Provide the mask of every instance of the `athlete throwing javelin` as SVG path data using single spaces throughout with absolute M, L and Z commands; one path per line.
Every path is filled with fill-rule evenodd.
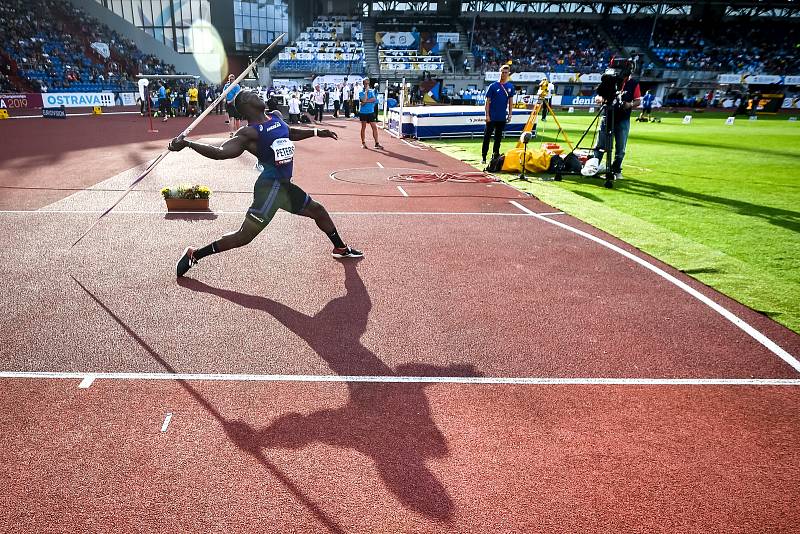
M 278 112 L 265 113 L 266 105 L 256 93 L 241 90 L 232 101 L 237 111 L 248 121 L 248 125 L 239 129 L 233 137 L 227 140 L 219 147 L 175 137 L 169 144 L 170 151 L 179 151 L 187 147 L 210 159 L 220 160 L 236 158 L 246 151 L 256 155 L 263 170 L 255 183 L 253 201 L 239 230 L 226 234 L 218 240 L 202 248 L 187 247 L 176 267 L 177 276 L 181 277 L 194 265 L 204 257 L 248 244 L 267 226 L 279 208 L 291 213 L 311 218 L 330 239 L 334 247 L 332 254 L 334 258 L 361 258 L 363 253 L 346 245 L 340 237 L 326 209 L 291 181 L 292 176 L 294 147 L 293 142 L 316 136 L 337 139 L 336 133 L 326 129 L 304 129 L 288 127 Z

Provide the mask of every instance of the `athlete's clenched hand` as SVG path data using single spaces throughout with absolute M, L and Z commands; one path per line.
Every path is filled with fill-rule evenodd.
M 167 147 L 171 151 L 179 151 L 188 146 L 188 141 L 184 138 L 179 136 L 172 139 Z
M 326 129 L 319 129 L 317 133 L 318 138 L 319 137 L 326 137 L 336 139 L 338 140 L 338 135 L 333 131 Z

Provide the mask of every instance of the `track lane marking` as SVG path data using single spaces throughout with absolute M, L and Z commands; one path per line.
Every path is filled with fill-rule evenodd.
M 85 375 L 83 379 L 81 381 L 78 386 L 78 388 L 83 389 L 87 389 L 91 386 L 95 379 L 95 375 Z
M 161 432 L 164 433 L 166 432 L 171 420 L 173 416 L 174 415 L 170 412 L 166 414 L 165 419 L 163 423 L 161 428 Z
M 336 383 L 351 382 L 374 383 L 409 383 L 413 384 L 426 383 L 494 385 L 556 385 L 669 386 L 800 386 L 800 379 L 754 378 L 625 378 L 603 377 L 460 377 L 427 376 L 305 375 L 217 374 L 191 373 L 163 373 L 99 372 L 90 374 L 77 372 L 21 372 L 5 371 L 0 373 L 0 378 L 9 379 L 47 379 L 51 380 L 66 379 L 70 380 L 84 379 L 90 376 L 95 380 L 162 380 L 173 381 L 180 380 L 246 382 L 254 381 L 273 382 L 309 382 Z
M 409 197 L 409 195 L 402 187 L 398 185 L 397 188 L 404 197 Z
M 384 164 L 383 166 L 380 162 L 376 162 L 378 167 L 380 168 L 384 168 Z
M 447 216 L 459 215 L 474 216 L 496 216 L 529 217 L 527 213 L 511 212 L 420 212 L 398 211 L 391 212 L 365 211 L 341 212 L 331 211 L 330 214 L 339 216 L 382 215 Z M 166 215 L 170 214 L 179 215 L 211 216 L 220 215 L 234 215 L 243 216 L 245 211 L 173 211 L 135 210 L 114 210 L 108 215 L 118 214 Z M 0 210 L 0 215 L 29 214 L 92 214 L 101 213 L 105 210 Z M 536 215 L 555 215 L 562 214 L 561 212 L 547 212 Z
M 548 218 L 529 209 L 514 200 L 509 202 L 530 216 L 557 226 L 593 241 L 631 260 L 668 281 L 705 304 L 753 338 L 788 364 L 796 371 L 800 372 L 800 362 L 789 353 L 772 340 L 735 314 L 669 273 L 647 261 L 603 239 L 559 221 Z

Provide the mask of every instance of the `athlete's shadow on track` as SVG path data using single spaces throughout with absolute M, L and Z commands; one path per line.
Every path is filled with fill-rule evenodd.
M 320 410 L 307 415 L 292 413 L 281 416 L 266 427 L 257 430 L 240 421 L 229 423 L 225 428 L 232 440 L 242 449 L 279 448 L 298 449 L 315 442 L 353 449 L 371 458 L 383 481 L 404 506 L 437 520 L 446 520 L 453 514 L 453 503 L 447 491 L 425 464 L 427 459 L 442 457 L 449 454 L 446 439 L 433 421 L 423 383 L 381 383 L 348 381 L 349 399 L 346 405 L 335 409 Z M 344 262 L 346 294 L 330 301 L 315 316 L 308 316 L 272 299 L 212 287 L 196 280 L 184 279 L 179 283 L 186 288 L 216 295 L 248 308 L 267 312 L 303 339 L 340 376 L 478 376 L 474 368 L 469 365 L 441 367 L 423 364 L 408 364 L 392 369 L 360 343 L 360 338 L 366 331 L 371 300 L 354 262 Z

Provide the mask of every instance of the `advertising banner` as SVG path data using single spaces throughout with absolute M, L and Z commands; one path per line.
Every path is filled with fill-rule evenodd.
M 550 73 L 549 80 L 554 83 L 576 83 L 580 81 L 580 75 L 576 73 Z
M 110 92 L 102 93 L 46 93 L 42 94 L 43 107 L 53 108 L 63 106 L 68 108 L 75 107 L 92 107 L 96 106 L 107 107 L 111 107 L 115 105 L 114 100 L 114 94 Z
M 542 72 L 519 72 L 512 74 L 510 80 L 513 82 L 538 82 L 547 76 Z M 499 71 L 490 72 L 488 70 L 485 74 L 485 81 L 499 81 Z
M 132 106 L 136 105 L 136 93 L 125 92 L 127 93 L 119 93 L 119 96 L 122 106 Z
M 278 89 L 285 87 L 291 89 L 296 88 L 294 87 L 300 88 L 306 83 L 304 79 L 282 79 L 274 78 L 272 81 L 272 86 Z
M 800 85 L 800 76 L 785 76 L 784 79 L 784 84 L 789 85 Z
M 5 109 L 9 111 L 25 109 L 37 109 L 42 107 L 42 95 L 38 93 L 23 93 L 19 94 L 0 94 L 0 109 Z
M 359 75 L 351 75 L 347 76 L 343 75 L 324 75 L 315 77 L 312 83 L 313 85 L 320 84 L 321 86 L 330 85 L 336 85 L 343 84 L 347 77 L 347 84 L 355 84 L 358 88 L 363 82 L 363 78 Z
M 436 42 L 440 44 L 445 44 L 449 41 L 455 45 L 455 44 L 459 43 L 460 35 L 459 33 L 438 32 L 436 35 Z
M 800 109 L 800 97 L 786 97 L 783 101 L 781 107 L 785 109 Z
M 778 84 L 782 82 L 781 76 L 776 75 L 747 75 L 745 79 L 745 83 L 750 84 Z
M 581 83 L 592 84 L 599 84 L 601 81 L 602 73 L 589 73 L 580 75 L 579 79 Z
M 596 105 L 594 101 L 594 95 L 590 96 L 583 96 L 561 95 L 560 101 L 557 105 L 563 106 L 584 107 L 590 107 Z
M 42 108 L 42 118 L 61 119 L 66 119 L 67 117 L 64 106 L 56 108 Z
M 376 32 L 376 42 L 381 46 L 385 48 L 419 49 L 420 39 L 420 34 L 417 32 Z
M 744 79 L 746 75 L 736 74 L 722 74 L 718 76 L 718 83 L 725 84 L 738 84 L 745 83 Z

